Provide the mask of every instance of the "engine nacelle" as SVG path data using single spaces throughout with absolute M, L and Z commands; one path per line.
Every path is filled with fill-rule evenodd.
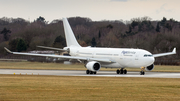
M 91 71 L 96 71 L 100 70 L 101 66 L 99 62 L 94 61 L 90 61 L 92 62 L 88 62 L 86 65 L 86 68 Z
M 154 69 L 154 64 L 151 65 L 146 67 L 145 69 L 146 71 L 150 71 Z

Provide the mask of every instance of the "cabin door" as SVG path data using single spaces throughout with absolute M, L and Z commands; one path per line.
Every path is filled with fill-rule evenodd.
M 139 53 L 137 51 L 135 55 L 135 60 L 139 60 Z

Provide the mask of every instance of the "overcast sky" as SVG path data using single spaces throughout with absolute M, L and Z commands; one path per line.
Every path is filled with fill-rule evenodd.
M 55 19 L 60 19 L 64 17 L 73 17 L 78 16 L 83 17 L 87 17 L 93 20 L 93 21 L 106 20 L 129 20 L 133 18 L 148 16 L 149 17 L 153 19 L 151 20 L 162 20 L 163 17 L 166 17 L 168 19 L 173 18 L 176 20 L 180 21 L 180 0 L 0 0 L 0 18 L 5 17 L 11 17 L 16 18 L 18 17 L 23 18 L 27 20 L 29 19 L 32 21 L 40 16 L 45 17 L 46 21 L 50 21 L 50 22 Z

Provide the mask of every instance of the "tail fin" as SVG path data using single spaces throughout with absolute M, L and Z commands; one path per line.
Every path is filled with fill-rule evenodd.
M 63 18 L 63 22 L 65 34 L 67 47 L 73 46 L 80 47 L 81 47 L 78 43 L 71 28 L 67 19 L 65 18 Z

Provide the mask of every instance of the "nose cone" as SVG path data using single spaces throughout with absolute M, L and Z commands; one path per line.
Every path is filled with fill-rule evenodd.
M 154 63 L 155 59 L 154 57 L 149 57 L 147 60 L 148 65 L 152 65 Z
M 151 64 L 153 64 L 155 60 L 154 56 L 153 58 L 152 56 L 150 59 Z
M 149 57 L 147 58 L 146 58 L 142 61 L 144 61 L 144 66 L 148 66 L 153 64 L 155 60 L 154 57 Z

